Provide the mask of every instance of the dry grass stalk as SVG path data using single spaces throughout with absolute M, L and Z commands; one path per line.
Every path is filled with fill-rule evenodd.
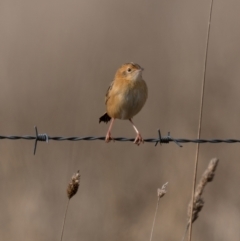
M 157 193 L 158 198 L 157 203 L 157 205 L 154 217 L 152 228 L 150 237 L 150 241 L 152 240 L 153 232 L 155 224 L 156 217 L 159 205 L 159 202 L 160 198 L 161 198 L 165 195 L 167 191 L 166 192 L 166 188 L 168 184 L 168 182 L 166 183 L 161 187 L 163 188 L 158 188 Z
M 78 169 L 77 173 L 73 174 L 71 181 L 68 185 L 67 192 L 68 199 L 66 208 L 64 217 L 63 222 L 62 230 L 61 234 L 61 238 L 60 240 L 62 241 L 64 229 L 66 218 L 67 213 L 70 199 L 77 193 L 79 187 L 80 181 L 80 172 Z
M 198 126 L 198 130 L 197 139 L 200 139 L 202 127 L 203 112 L 203 108 L 205 93 L 206 74 L 208 59 L 209 40 L 210 38 L 210 29 L 212 16 L 213 4 L 213 0 L 210 0 L 210 8 L 208 20 L 207 34 L 206 39 L 206 45 L 204 63 L 203 75 L 201 91 L 200 105 L 200 109 Z M 197 143 L 196 148 L 195 162 L 194 167 L 194 171 L 192 189 L 192 194 L 191 199 L 192 205 L 194 202 L 194 198 L 196 182 L 197 173 L 198 165 L 198 161 L 199 153 L 200 143 Z M 188 241 L 191 241 L 192 233 L 192 223 L 193 223 L 190 219 L 189 228 L 189 232 Z M 191 213 L 190 215 L 192 218 L 193 213 L 193 209 L 191 209 Z M 187 225 L 187 229 L 188 231 L 188 227 Z
M 185 238 L 186 233 L 189 227 L 191 221 L 192 220 L 192 223 L 198 218 L 200 212 L 204 205 L 204 201 L 201 196 L 203 192 L 204 188 L 208 182 L 210 182 L 213 180 L 217 166 L 219 161 L 217 158 L 213 158 L 210 162 L 207 168 L 203 174 L 199 182 L 194 195 L 193 203 L 193 207 L 192 209 L 192 204 L 190 201 L 188 208 L 188 222 L 187 224 L 185 233 L 182 240 L 186 239 Z M 192 219 L 191 219 L 191 211 L 192 213 Z

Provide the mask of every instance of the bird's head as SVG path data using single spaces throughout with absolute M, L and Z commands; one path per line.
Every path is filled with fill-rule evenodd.
M 144 69 L 139 65 L 135 63 L 131 62 L 132 63 L 127 63 L 122 65 L 118 70 L 116 74 L 116 77 L 124 78 L 130 81 L 135 81 L 142 80 L 142 72 Z

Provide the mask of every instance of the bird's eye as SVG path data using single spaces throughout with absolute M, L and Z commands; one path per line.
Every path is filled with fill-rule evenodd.
M 127 71 L 130 72 L 131 72 L 131 68 L 128 68 Z

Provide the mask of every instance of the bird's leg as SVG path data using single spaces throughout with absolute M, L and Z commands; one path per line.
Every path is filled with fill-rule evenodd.
M 136 138 L 135 139 L 134 144 L 141 145 L 139 144 L 144 143 L 144 141 L 140 133 L 134 124 L 132 120 L 133 119 L 129 119 L 129 120 L 131 123 L 134 129 L 137 134 Z
M 115 140 L 111 137 L 111 131 L 113 124 L 113 123 L 115 119 L 113 117 L 110 122 L 110 124 L 106 135 L 105 142 L 107 143 L 111 141 L 111 140 Z

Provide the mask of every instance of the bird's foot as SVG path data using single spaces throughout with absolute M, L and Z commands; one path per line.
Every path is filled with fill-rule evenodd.
M 144 143 L 144 141 L 140 133 L 138 133 L 135 139 L 134 144 L 141 145 L 139 144 Z
M 105 140 L 106 143 L 110 142 L 111 140 L 115 141 L 114 140 L 111 136 L 111 134 L 109 131 L 106 135 Z

